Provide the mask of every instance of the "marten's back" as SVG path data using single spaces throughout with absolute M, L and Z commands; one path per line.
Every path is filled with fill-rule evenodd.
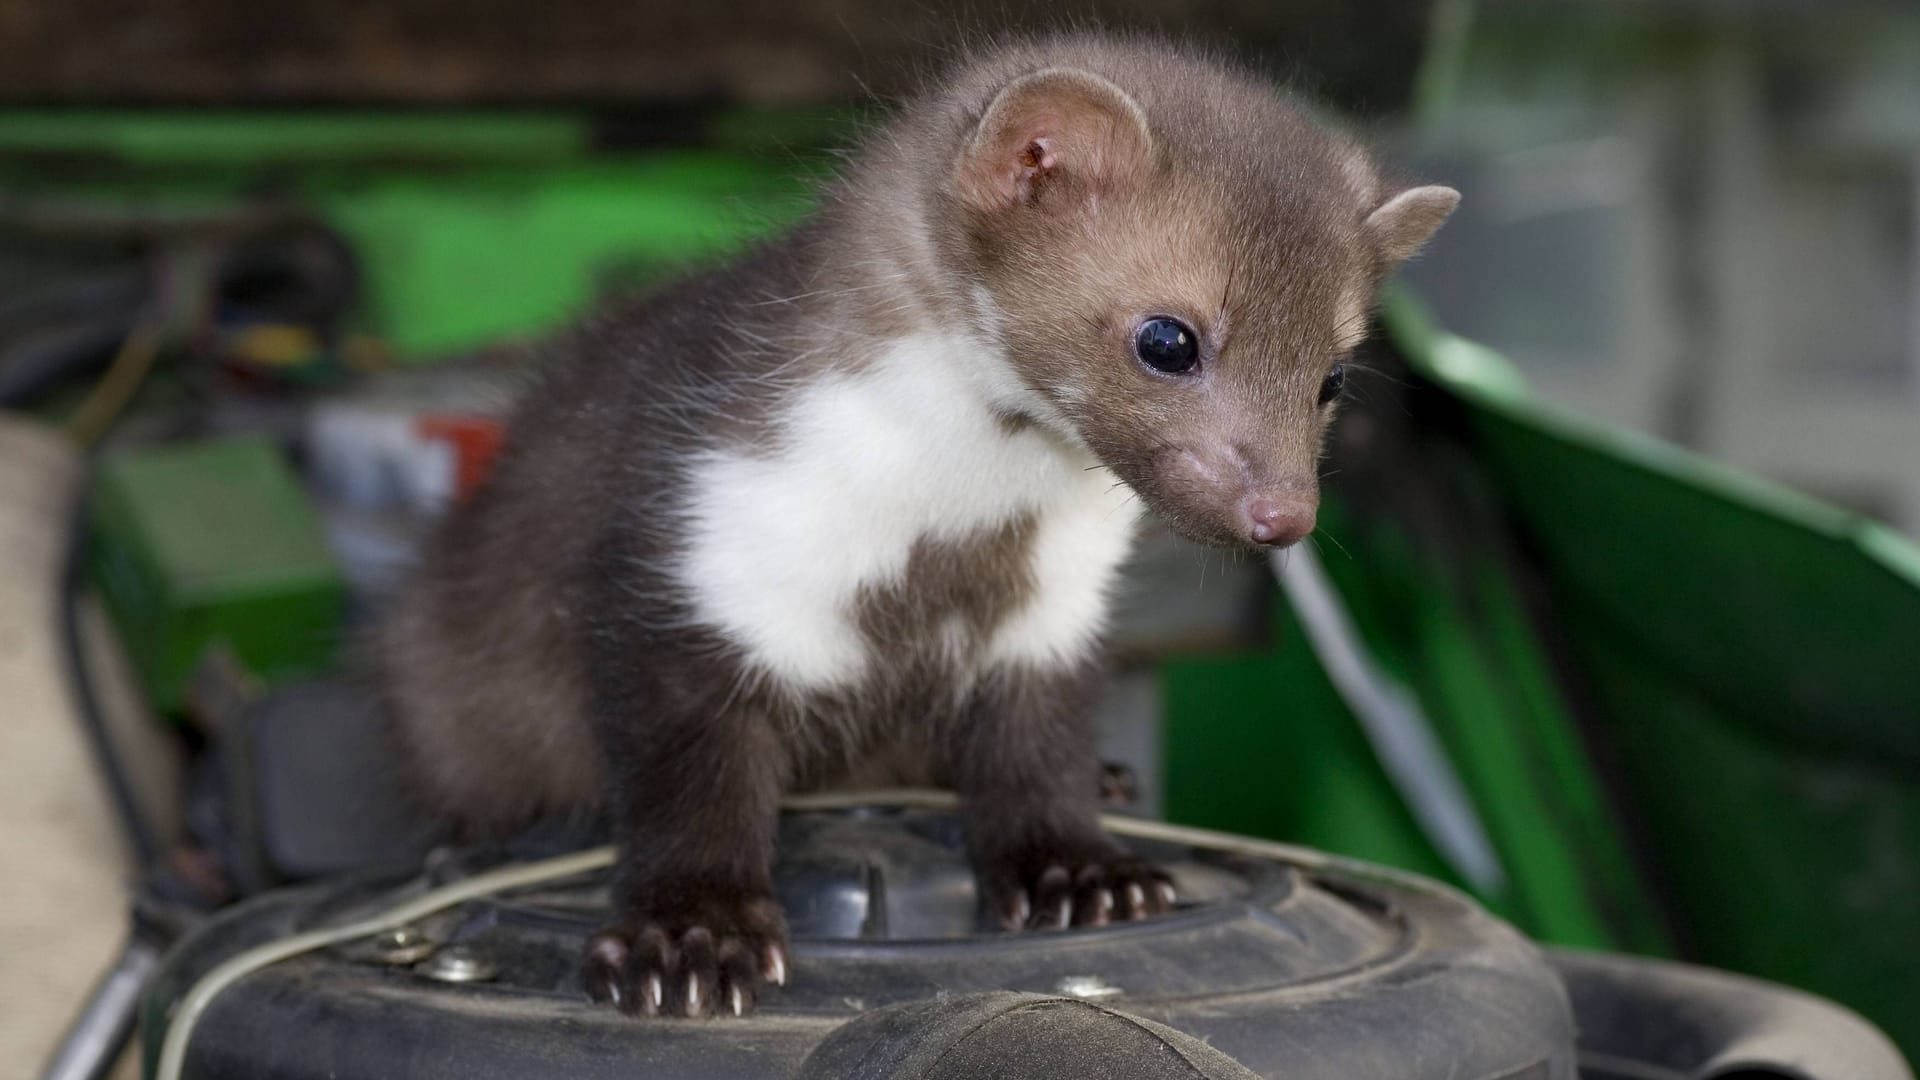
M 777 244 L 745 260 L 598 317 L 553 345 L 547 372 L 510 417 L 505 446 L 486 484 L 435 527 L 416 568 L 369 642 L 404 776 L 424 811 L 466 833 L 499 833 L 548 816 L 594 809 L 603 799 L 603 768 L 588 720 L 584 656 L 590 606 L 585 590 L 608 586 L 592 570 L 597 548 L 617 529 L 629 556 L 664 564 L 677 540 L 676 500 L 682 462 L 699 452 L 731 418 L 756 410 L 741 398 L 755 386 L 753 362 L 729 346 L 726 329 L 748 297 L 783 287 L 793 258 Z M 663 621 L 676 615 L 669 576 L 659 573 L 622 576 L 651 585 L 621 602 L 655 609 Z

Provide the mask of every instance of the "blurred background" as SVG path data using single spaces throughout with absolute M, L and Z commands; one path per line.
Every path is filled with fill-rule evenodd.
M 1446 178 L 1471 196 L 1414 279 L 1448 327 L 1503 351 L 1544 395 L 1595 418 L 1654 434 L 1899 525 L 1920 531 L 1915 156 L 1920 144 L 1920 17 L 1905 3 L 1667 0 L 1541 5 L 1484 0 L 1141 0 L 1083 7 L 736 2 L 709 14 L 661 5 L 574 0 L 535 18 L 519 5 L 186 3 L 158 10 L 111 0 L 0 4 L 0 99 L 12 107 L 0 136 L 10 172 L 29 185 L 103 174 L 83 167 L 118 158 L 121 193 L 199 192 L 219 173 L 230 192 L 328 197 L 373 278 L 356 322 L 407 360 L 445 353 L 562 321 L 591 292 L 643 268 L 598 262 L 559 273 L 543 212 L 567 235 L 608 231 L 573 223 L 632 188 L 530 195 L 507 221 L 477 201 L 501 197 L 508 169 L 555 184 L 560 166 L 665 148 L 731 151 L 776 181 L 837 140 L 842 123 L 911 86 L 965 38 L 1085 22 L 1175 31 L 1256 63 L 1359 124 L 1414 170 Z M 657 220 L 624 227 L 655 239 L 631 263 L 693 258 L 766 224 L 767 197 L 738 174 L 706 176 L 686 198 L 737 196 L 725 221 L 666 214 L 707 243 L 659 237 Z M 405 232 L 411 195 L 426 215 L 483 214 L 466 251 L 424 224 Z M 462 268 L 445 301 L 411 294 L 435 257 Z M 454 193 L 418 181 L 465 166 Z M 10 250 L 3 274 L 45 274 Z M 379 190 L 341 191 L 346 168 Z M 497 244 L 514 227 L 540 243 Z M 602 235 L 602 247 L 645 247 Z
M 710 6 L 617 2 L 0 0 L 0 552 L 0 800 L 0 925 L 0 1059 L 39 1057 L 126 936 L 129 879 L 139 903 L 133 938 L 163 945 L 208 909 L 283 883 L 418 859 L 419 833 L 370 775 L 375 720 L 342 675 L 345 643 L 404 569 L 423 528 L 484 477 L 505 413 L 546 337 L 604 300 L 716 261 L 797 219 L 862 125 L 970 40 L 1068 24 L 1150 29 L 1206 42 L 1324 105 L 1408 174 L 1457 185 L 1464 206 L 1396 288 L 1334 448 L 1322 544 L 1279 576 L 1151 536 L 1134 570 L 1107 733 L 1132 812 L 1307 843 L 1448 878 L 1544 940 L 1686 957 L 1802 985 L 1857 1007 L 1920 1053 L 1920 484 L 1920 11 L 1913 4 L 1798 0 L 1143 0 L 1063 7 L 739 0 Z

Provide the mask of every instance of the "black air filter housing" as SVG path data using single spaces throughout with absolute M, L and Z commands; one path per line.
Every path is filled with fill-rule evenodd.
M 1012 935 L 981 930 L 957 817 L 944 810 L 895 805 L 790 812 L 783 821 L 776 878 L 794 935 L 794 979 L 745 1020 L 636 1020 L 588 1002 L 576 977 L 576 957 L 607 909 L 603 873 L 467 904 L 416 927 L 408 940 L 363 942 L 290 960 L 249 976 L 213 1001 L 189 1042 L 186 1075 L 209 1080 L 353 1080 L 376 1077 L 889 1080 L 908 1077 L 1285 1078 L 1289 1080 L 1572 1080 L 1581 1074 L 1567 983 L 1542 951 L 1455 891 L 1410 876 L 1255 841 L 1112 823 L 1129 845 L 1171 867 L 1183 898 L 1176 913 L 1143 923 Z M 148 997 L 143 1034 L 155 1056 L 169 1008 L 209 967 L 251 945 L 390 905 L 390 883 L 317 885 L 264 897 L 229 912 L 175 951 Z M 1903 1080 L 1906 1074 L 1872 1029 L 1837 1009 L 1789 994 L 1842 1026 L 1824 1035 L 1872 1051 L 1852 1058 L 1847 1080 Z M 1622 1016 L 1617 969 L 1593 969 L 1579 986 L 1614 1020 Z M 1628 1062 L 1632 1033 L 1610 1030 L 1609 1062 Z M 1826 1079 L 1823 1072 L 1768 1071 L 1751 1075 Z M 1623 1075 L 1677 1078 L 1711 1074 L 1658 1070 Z M 442 861 L 445 876 L 473 861 Z

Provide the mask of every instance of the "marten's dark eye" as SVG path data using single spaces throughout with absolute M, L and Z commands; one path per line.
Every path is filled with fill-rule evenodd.
M 1340 396 L 1345 382 L 1345 375 L 1344 364 L 1335 364 L 1324 380 L 1318 396 L 1318 403 L 1323 406 Z
M 1135 342 L 1136 353 L 1142 363 L 1157 371 L 1168 374 L 1180 374 L 1190 372 L 1197 366 L 1199 355 L 1199 343 L 1195 332 L 1179 320 L 1167 317 L 1155 317 L 1144 321 L 1137 332 Z

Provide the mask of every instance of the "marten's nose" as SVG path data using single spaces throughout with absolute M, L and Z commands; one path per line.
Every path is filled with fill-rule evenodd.
M 1313 531 L 1316 519 L 1316 504 L 1290 495 L 1257 494 L 1246 497 L 1241 504 L 1244 533 L 1256 543 L 1281 548 L 1296 542 Z

